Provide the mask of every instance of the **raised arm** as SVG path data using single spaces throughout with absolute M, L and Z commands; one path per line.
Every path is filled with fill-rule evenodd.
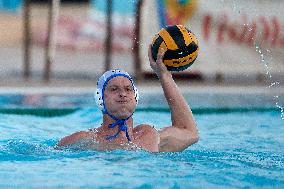
M 152 57 L 151 49 L 149 46 L 148 54 L 150 65 L 159 78 L 162 87 L 167 101 L 171 110 L 171 114 L 172 126 L 166 127 L 159 131 L 160 137 L 159 151 L 181 151 L 185 149 L 189 146 L 197 142 L 198 140 L 198 132 L 196 126 L 196 124 L 191 111 L 187 103 L 173 79 L 171 74 L 166 67 L 162 62 L 165 51 L 162 49 L 159 50 L 156 63 Z

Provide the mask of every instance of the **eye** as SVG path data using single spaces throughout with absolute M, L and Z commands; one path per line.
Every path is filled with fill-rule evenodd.
M 132 88 L 131 87 L 127 87 L 126 90 L 127 92 L 131 92 L 132 90 Z
M 117 87 L 111 87 L 111 89 L 109 90 L 113 91 L 117 91 Z

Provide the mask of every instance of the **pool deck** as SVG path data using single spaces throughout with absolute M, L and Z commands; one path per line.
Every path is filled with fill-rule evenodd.
M 189 84 L 177 82 L 177 86 L 178 85 L 182 93 L 191 94 L 241 94 L 245 95 L 248 94 L 253 94 L 276 95 L 281 95 L 283 98 L 284 92 L 284 86 L 271 87 L 263 85 L 230 85 L 220 84 L 222 85 L 203 83 L 193 84 L 187 83 Z M 16 86 L 21 84 L 17 82 L 17 85 L 4 86 L 0 87 L 0 94 L 11 94 L 15 93 L 26 94 L 35 94 L 39 93 L 52 94 L 79 94 L 92 93 L 96 90 L 95 82 L 90 82 L 88 86 L 84 86 L 80 85 L 81 82 L 75 79 L 74 79 L 71 86 L 69 81 L 61 81 L 55 80 L 56 84 L 43 85 L 35 83 L 31 84 L 27 86 Z M 162 89 L 159 82 L 154 81 L 152 82 L 147 82 L 142 84 L 138 84 L 137 86 L 140 93 L 162 93 Z M 24 81 L 23 84 L 27 84 Z

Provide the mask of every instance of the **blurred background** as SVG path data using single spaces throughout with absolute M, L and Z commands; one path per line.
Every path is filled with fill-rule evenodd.
M 280 0 L 265 1 L 261 0 L 215 0 L 211 1 L 203 0 L 80 0 L 62 0 L 0 0 L 0 87 L 48 86 L 95 86 L 97 78 L 106 70 L 115 68 L 127 70 L 141 84 L 158 81 L 149 66 L 147 55 L 147 48 L 153 37 L 163 26 L 177 24 L 184 24 L 196 35 L 199 41 L 200 51 L 196 62 L 187 70 L 173 75 L 177 81 L 184 84 L 191 83 L 198 85 L 245 85 L 273 87 L 280 87 L 284 83 L 284 2 Z

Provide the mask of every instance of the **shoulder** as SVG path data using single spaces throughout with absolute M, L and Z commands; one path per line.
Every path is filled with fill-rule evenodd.
M 136 133 L 138 135 L 142 135 L 143 137 L 147 137 L 149 135 L 154 136 L 158 136 L 159 134 L 159 133 L 155 128 L 155 127 L 150 125 L 144 124 L 143 124 L 136 126 L 134 129 L 134 133 Z
M 141 147 L 149 151 L 154 152 L 158 151 L 159 138 L 159 134 L 157 130 L 152 126 L 144 124 L 143 124 L 136 126 L 134 129 L 134 137 L 137 141 Z
M 72 144 L 78 141 L 79 140 L 90 136 L 90 132 L 86 131 L 81 131 L 74 133 L 61 139 L 58 143 L 58 146 L 63 146 Z

